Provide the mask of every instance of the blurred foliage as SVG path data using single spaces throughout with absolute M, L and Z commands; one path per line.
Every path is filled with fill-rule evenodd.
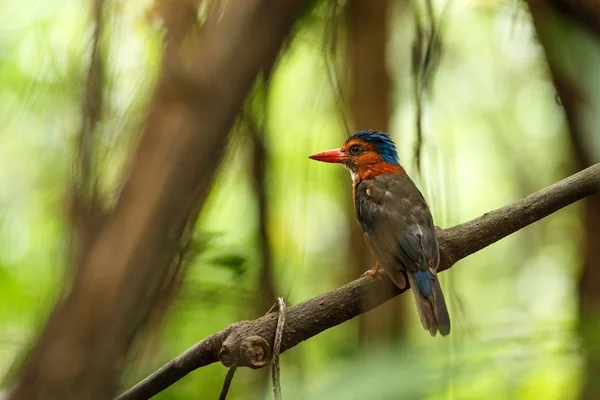
M 410 338 L 393 349 L 375 349 L 367 355 L 357 355 L 355 320 L 330 330 L 286 353 L 282 359 L 283 398 L 391 399 L 396 398 L 490 398 L 566 399 L 576 397 L 581 375 L 580 351 L 574 327 L 576 315 L 575 284 L 580 262 L 577 250 L 582 236 L 577 206 L 572 206 L 466 259 L 442 276 L 453 320 L 453 334 L 445 340 L 431 338 L 423 332 L 413 314 Z M 0 3 L 0 307 L 0 376 L 6 373 L 38 331 L 59 292 L 68 256 L 68 226 L 65 195 L 70 179 L 74 137 L 80 124 L 80 97 L 88 61 L 91 32 L 87 3 L 80 0 L 24 0 Z M 442 41 L 444 48 L 431 93 L 426 98 L 421 178 L 416 180 L 432 206 L 437 226 L 446 227 L 471 219 L 547 185 L 573 172 L 572 157 L 565 123 L 527 12 L 515 1 L 454 1 L 446 12 Z M 318 6 L 299 23 L 297 33 L 275 68 L 266 97 L 270 226 L 272 261 L 278 287 L 291 305 L 341 285 L 349 226 L 355 222 L 346 217 L 352 200 L 340 195 L 350 182 L 344 169 L 310 162 L 306 157 L 313 152 L 338 146 L 347 134 L 339 116 L 338 90 L 331 85 L 331 66 L 324 54 L 328 37 L 328 8 Z M 130 385 L 204 337 L 240 319 L 258 317 L 251 304 L 258 290 L 257 212 L 246 139 L 242 131 L 232 134 L 227 155 L 201 217 L 186 280 L 168 315 L 160 340 L 140 362 L 141 345 L 133 356 L 122 386 Z M 97 150 L 105 201 L 109 203 L 117 196 L 127 156 L 142 121 L 160 60 L 160 31 L 147 19 L 150 1 L 111 2 L 106 32 L 107 103 Z M 388 62 L 394 83 L 392 135 L 398 144 L 401 162 L 414 177 L 414 103 L 410 73 L 410 46 L 415 30 L 409 17 L 398 12 L 393 14 Z M 226 370 L 214 364 L 185 378 L 156 398 L 163 399 L 217 398 Z M 263 398 L 264 393 L 247 394 L 257 371 L 238 370 L 229 398 Z M 445 2 L 436 1 L 438 11 Z

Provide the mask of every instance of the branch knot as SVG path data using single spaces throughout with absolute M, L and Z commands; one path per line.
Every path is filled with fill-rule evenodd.
M 272 356 L 272 350 L 270 345 L 263 337 L 255 335 L 241 338 L 237 335 L 231 335 L 225 341 L 219 353 L 219 359 L 223 365 L 227 367 L 238 366 L 245 366 L 254 369 L 261 368 L 269 364 Z

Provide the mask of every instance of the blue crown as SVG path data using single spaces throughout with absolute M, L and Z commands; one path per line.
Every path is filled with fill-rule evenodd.
M 371 130 L 360 130 L 353 135 L 348 139 L 358 139 L 375 146 L 377 152 L 382 158 L 385 163 L 399 164 L 399 160 L 394 142 L 391 139 L 388 134 L 379 131 Z

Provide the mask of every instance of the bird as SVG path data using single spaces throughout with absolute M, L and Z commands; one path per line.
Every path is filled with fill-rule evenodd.
M 362 274 L 380 278 L 380 267 L 401 290 L 406 288 L 406 277 L 411 288 L 421 324 L 433 337 L 439 332 L 443 337 L 450 333 L 450 318 L 437 274 L 440 259 L 438 242 L 432 215 L 425 198 L 400 164 L 395 144 L 387 133 L 375 130 L 360 130 L 348 138 L 341 148 L 320 152 L 309 156 L 310 159 L 327 163 L 340 163 L 351 173 L 354 207 L 357 221 L 362 231 L 367 246 L 377 262 L 373 268 Z

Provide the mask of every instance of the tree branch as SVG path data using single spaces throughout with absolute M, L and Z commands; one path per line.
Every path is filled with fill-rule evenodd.
M 535 222 L 570 204 L 600 191 L 600 164 L 597 164 L 515 202 L 470 221 L 454 227 L 438 231 L 441 259 L 440 270 L 447 270 L 458 261 Z M 120 396 L 117 400 L 147 399 L 158 393 L 196 369 L 218 361 L 229 367 L 234 365 L 259 368 L 268 364 L 271 356 L 278 316 L 276 311 L 254 320 L 237 322 L 201 341 Z M 291 307 L 286 310 L 286 323 L 281 344 L 281 353 L 329 328 L 336 326 L 369 310 L 407 290 L 397 288 L 388 279 L 380 280 L 362 277 L 339 288 Z

